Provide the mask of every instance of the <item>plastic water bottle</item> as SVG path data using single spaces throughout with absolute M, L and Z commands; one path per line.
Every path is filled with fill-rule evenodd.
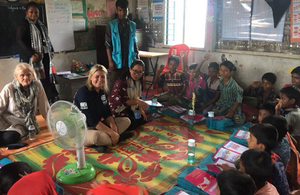
M 139 111 L 140 110 L 135 110 L 134 113 L 135 119 L 140 119 L 141 117 Z
M 158 98 L 154 97 L 152 99 L 152 105 L 155 106 L 156 106 L 158 102 L 157 103 L 157 99 Z
M 213 129 L 214 127 L 214 112 L 210 111 L 209 113 L 208 111 L 208 116 L 206 120 L 206 124 L 207 128 Z
M 191 109 L 188 111 L 188 122 L 189 128 L 193 126 L 194 122 L 195 111 Z
M 188 139 L 188 146 L 187 161 L 189 163 L 194 163 L 195 161 L 195 140 L 193 139 Z
M 35 126 L 34 125 L 30 125 L 28 129 L 29 133 L 28 136 L 30 141 L 31 140 L 35 140 L 36 135 Z

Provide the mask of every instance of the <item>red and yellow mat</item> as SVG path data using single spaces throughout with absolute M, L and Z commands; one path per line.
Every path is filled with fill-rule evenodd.
M 186 161 L 187 151 L 187 140 L 191 138 L 196 139 L 196 163 L 193 165 L 197 165 L 207 152 L 213 151 L 215 146 L 223 142 L 228 139 L 229 133 L 206 129 L 205 124 L 199 125 L 195 125 L 190 129 L 179 119 L 175 119 L 168 117 L 163 117 L 147 123 L 135 131 L 133 137 L 110 148 L 110 151 L 106 153 L 99 153 L 91 148 L 85 148 L 86 160 L 94 166 L 96 170 L 95 180 L 105 180 L 111 183 L 120 184 L 118 183 L 135 184 L 145 186 L 150 194 L 159 194 L 168 190 L 176 181 L 177 175 L 188 165 Z M 7 157 L 15 161 L 25 161 L 35 170 L 45 169 L 52 175 L 55 181 L 55 175 L 65 164 L 76 162 L 76 156 L 75 151 L 69 151 L 58 146 L 53 141 Z M 90 182 L 72 185 L 62 185 L 66 192 L 73 194 L 85 194 L 90 188 Z

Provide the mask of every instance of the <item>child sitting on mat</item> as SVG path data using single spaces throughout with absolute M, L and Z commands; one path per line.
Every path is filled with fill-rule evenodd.
M 243 124 L 245 120 L 245 116 L 242 114 L 241 105 L 243 97 L 243 90 L 232 77 L 232 73 L 236 70 L 236 67 L 229 61 L 225 61 L 221 63 L 219 72 L 220 74 L 220 85 L 221 95 L 220 99 L 216 102 L 216 106 L 211 110 L 216 114 L 214 115 L 224 115 L 228 118 L 233 118 L 233 119 L 238 125 L 242 125 Z
M 258 107 L 262 105 L 264 103 L 268 101 L 272 102 L 275 101 L 278 96 L 275 92 L 273 88 L 276 82 L 277 78 L 275 74 L 270 72 L 263 74 L 261 81 L 255 81 L 250 84 L 244 91 L 244 96 L 248 96 L 257 98 L 257 103 L 256 107 Z
M 164 93 L 157 95 L 153 96 L 156 97 L 158 102 L 165 102 L 166 107 L 167 106 L 178 105 L 182 103 L 181 100 L 182 97 L 185 93 L 188 85 L 186 77 L 182 71 L 176 70 L 179 64 L 180 60 L 178 56 L 170 56 L 168 59 L 168 63 L 169 71 L 165 72 L 162 74 L 160 73 L 164 70 L 164 65 L 163 65 L 158 69 L 156 74 L 156 78 L 154 79 L 155 83 L 161 82 L 164 83 L 164 81 L 167 85 L 168 91 Z
M 247 174 L 251 176 L 251 177 L 255 183 L 256 186 L 256 190 L 255 195 L 280 195 L 275 187 L 275 186 L 268 182 L 268 181 L 272 174 L 273 169 L 272 168 L 272 160 L 270 156 L 267 152 L 261 150 L 251 149 L 246 151 L 241 155 L 241 156 L 239 164 L 239 171 L 240 171 Z
M 280 99 L 278 103 L 275 108 L 275 113 L 278 114 L 282 114 L 286 119 L 288 123 L 290 133 L 297 142 L 296 147 L 299 152 L 300 150 L 300 110 L 297 105 L 300 98 L 300 93 L 298 89 L 296 87 L 292 86 L 287 86 L 289 87 L 282 88 L 280 91 Z
M 275 113 L 275 104 L 274 104 L 270 102 L 266 102 L 260 106 L 259 109 L 258 121 L 260 124 L 263 119 L 264 118 L 268 116 L 276 114 Z
M 188 108 L 188 109 L 192 107 L 191 104 L 192 99 L 192 95 L 195 91 L 196 90 L 194 89 L 199 87 L 204 90 L 206 89 L 206 82 L 200 74 L 200 68 L 204 62 L 208 60 L 210 58 L 210 54 L 208 53 L 204 55 L 199 64 L 195 63 L 190 65 L 189 68 L 189 72 L 185 71 L 186 76 L 188 79 L 188 87 L 185 95 L 182 99 L 182 106 Z M 209 99 L 207 95 L 205 93 L 202 97 L 198 97 L 196 98 L 195 107 L 198 108 L 204 105 L 204 103 L 208 101 Z M 183 64 L 183 57 L 185 56 L 181 56 L 182 61 L 181 64 Z
M 251 127 L 250 126 L 249 132 L 250 130 L 250 136 L 247 140 L 249 149 L 256 149 L 264 151 L 271 155 L 272 160 L 273 164 L 273 169 L 271 179 L 272 177 L 272 183 L 276 188 L 280 195 L 281 194 L 289 194 L 289 186 L 286 175 L 284 166 L 281 159 L 280 158 L 277 154 L 273 152 L 273 150 L 277 143 L 278 139 L 278 132 L 276 128 L 272 125 L 270 124 L 263 123 L 261 124 L 257 124 Z
M 216 194 L 219 195 L 227 195 L 231 194 L 238 195 L 254 195 L 255 191 L 255 185 L 251 177 L 248 175 L 242 172 L 232 169 L 224 171 L 222 171 L 217 177 L 217 190 Z
M 201 69 L 202 66 L 204 61 L 208 60 L 210 58 L 210 54 L 205 54 L 202 59 L 200 63 L 196 66 L 195 72 L 199 72 L 200 76 L 202 77 L 206 84 L 205 89 L 201 86 L 195 86 L 195 88 L 194 89 L 197 101 L 199 102 L 201 106 L 195 110 L 199 111 L 203 111 L 202 112 L 205 116 L 209 110 L 210 111 L 215 106 L 215 102 L 219 99 L 220 95 L 220 87 L 219 85 L 220 83 L 218 75 L 219 71 L 219 64 L 215 62 L 211 62 L 208 66 L 208 74 L 202 72 Z

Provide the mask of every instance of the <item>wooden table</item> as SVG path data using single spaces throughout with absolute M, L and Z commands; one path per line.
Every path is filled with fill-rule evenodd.
M 71 102 L 73 102 L 73 99 L 75 94 L 78 90 L 80 87 L 84 86 L 88 77 L 89 76 L 85 76 L 73 74 L 69 74 L 67 75 L 63 75 L 59 76 L 59 83 L 60 81 L 59 88 L 59 93 L 60 99 L 65 100 Z
M 152 68 L 153 72 L 153 79 L 148 88 L 146 93 L 146 97 L 147 99 L 148 92 L 151 87 L 153 84 L 155 78 L 158 65 L 158 63 L 159 57 L 164 56 L 168 56 L 168 53 L 154 52 L 143 51 L 139 51 L 139 55 L 140 57 L 149 58 L 150 64 Z M 155 57 L 156 57 L 156 60 L 154 65 L 153 66 L 152 58 Z

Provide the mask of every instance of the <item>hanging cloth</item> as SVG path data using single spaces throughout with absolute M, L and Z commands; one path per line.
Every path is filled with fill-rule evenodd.
M 281 19 L 285 13 L 286 11 L 289 7 L 291 3 L 291 0 L 265 0 L 272 9 L 273 15 L 274 24 L 274 28 L 276 28 Z

